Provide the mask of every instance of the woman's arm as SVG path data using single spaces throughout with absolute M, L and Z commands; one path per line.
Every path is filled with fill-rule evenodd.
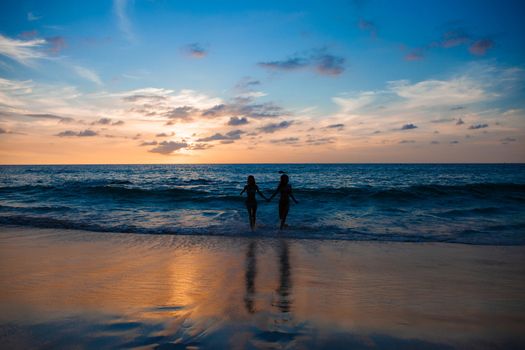
M 240 195 L 241 195 L 246 191 L 247 187 L 246 185 L 242 191 L 241 191 Z
M 256 187 L 256 190 L 258 194 L 266 200 L 268 200 L 268 198 L 260 191 L 258 187 Z
M 274 192 L 268 200 L 267 198 L 267 201 L 271 201 L 271 198 L 272 200 L 279 191 L 280 187 L 279 185 L 276 190 Z

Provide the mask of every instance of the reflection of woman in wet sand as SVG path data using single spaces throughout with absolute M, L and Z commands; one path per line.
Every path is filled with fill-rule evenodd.
M 291 289 L 292 285 L 291 276 L 291 268 L 288 243 L 285 241 L 281 240 L 279 247 L 279 285 L 277 292 L 279 298 L 277 302 L 271 304 L 278 308 L 282 314 L 290 313 L 292 304 L 291 295 Z M 253 314 L 256 312 L 255 304 L 256 292 L 255 280 L 257 274 L 256 241 L 251 241 L 248 246 L 248 249 L 246 253 L 245 269 L 245 289 L 244 304 L 248 313 Z
M 255 313 L 254 301 L 255 287 L 255 278 L 257 273 L 256 262 L 256 242 L 250 242 L 246 256 L 246 265 L 245 278 L 246 292 L 244 300 L 247 311 L 251 314 Z
M 240 195 L 242 195 L 245 191 L 247 194 L 246 205 L 249 215 L 250 227 L 254 231 L 256 220 L 257 202 L 255 194 L 257 193 L 265 199 L 267 199 L 262 192 L 261 192 L 256 184 L 254 176 L 250 175 L 247 179 L 247 184 L 244 188 Z
M 296 204 L 299 202 L 293 197 L 291 185 L 289 185 L 289 179 L 288 175 L 284 174 L 280 177 L 280 182 L 277 188 L 272 195 L 268 200 L 269 201 L 278 193 L 280 193 L 279 206 L 280 229 L 283 229 L 285 225 L 287 215 L 289 210 L 290 202 L 289 198 L 291 197 Z

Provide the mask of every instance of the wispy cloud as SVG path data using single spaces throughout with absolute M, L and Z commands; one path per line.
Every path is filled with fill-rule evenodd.
M 42 16 L 38 16 L 32 12 L 28 12 L 27 15 L 27 20 L 31 22 L 32 21 L 36 21 L 42 18 Z
M 96 72 L 92 70 L 85 67 L 75 65 L 73 68 L 77 75 L 81 77 L 98 85 L 103 85 L 102 81 Z
M 342 130 L 344 128 L 345 124 L 339 123 L 337 124 L 332 124 L 325 127 L 323 128 L 328 129 L 333 129 Z
M 293 71 L 309 67 L 313 68 L 318 73 L 322 75 L 337 76 L 343 73 L 345 69 L 345 58 L 327 53 L 325 49 L 316 49 L 302 53 L 298 53 L 284 60 L 269 61 L 257 63 L 259 66 L 266 69 L 276 71 Z
M 113 121 L 111 118 L 103 117 L 91 123 L 91 125 L 96 125 L 115 126 L 119 126 L 124 124 L 124 121 L 119 120 L 117 121 Z
M 153 146 L 158 144 L 158 142 L 156 141 L 144 141 L 138 146 Z
M 481 123 L 483 124 L 476 124 L 472 125 L 467 129 L 473 130 L 487 128 L 489 127 L 489 125 L 485 123 Z
M 436 48 L 449 49 L 462 46 L 467 47 L 469 52 L 473 55 L 482 56 L 486 54 L 488 50 L 494 47 L 494 41 L 489 38 L 483 38 L 470 34 L 465 28 L 458 26 L 456 22 L 452 22 L 452 26 L 446 23 L 446 27 L 440 39 L 433 41 L 426 45 L 411 50 L 403 57 L 408 61 L 413 61 L 424 60 L 426 53 Z M 404 46 L 401 49 L 406 50 Z
M 401 130 L 410 130 L 418 128 L 416 125 L 412 124 L 407 124 L 403 125 L 400 129 Z
M 486 52 L 494 46 L 494 44 L 493 40 L 489 39 L 482 39 L 474 42 L 469 48 L 469 52 L 473 54 L 478 56 L 482 56 L 486 54 Z
M 71 130 L 67 130 L 59 133 L 54 136 L 65 137 L 89 137 L 96 136 L 99 134 L 93 130 L 87 129 L 82 131 L 76 132 Z
M 249 77 L 244 77 L 235 85 L 235 89 L 243 93 L 249 91 L 253 88 L 262 84 L 259 80 Z
M 244 134 L 244 131 L 240 130 L 233 130 L 224 134 L 220 133 L 217 133 L 211 136 L 203 138 L 197 139 L 197 143 L 198 142 L 222 141 L 225 140 L 232 141 L 240 139 L 242 134 Z
M 128 6 L 131 1 L 127 0 L 113 0 L 113 5 L 115 13 L 117 17 L 117 22 L 119 29 L 123 34 L 128 41 L 134 43 L 136 39 L 132 29 L 132 25 L 127 13 L 128 9 Z
M 362 19 L 361 18 L 358 22 L 358 27 L 362 30 L 370 33 L 370 35 L 372 38 L 376 38 L 377 36 L 377 27 L 375 23 L 371 21 Z
M 228 122 L 227 124 L 233 126 L 244 125 L 249 123 L 248 119 L 245 117 L 231 117 Z
M 55 37 L 51 37 L 45 38 L 46 44 L 47 42 L 50 46 L 50 51 L 55 54 L 60 52 L 61 51 L 66 47 L 66 43 L 64 37 L 60 36 L 53 36 Z
M 39 48 L 47 42 L 43 39 L 23 40 L 14 39 L 6 37 L 0 34 L 0 55 L 6 56 L 15 61 L 21 64 L 28 66 L 32 66 L 35 59 L 41 59 L 46 57 L 41 51 L 37 50 Z
M 179 142 L 173 141 L 165 141 L 158 143 L 158 146 L 150 150 L 148 152 L 163 154 L 163 155 L 167 155 L 171 154 L 176 151 L 180 150 L 187 147 L 188 145 L 187 143 L 183 141 Z
M 270 143 L 279 144 L 296 144 L 298 143 L 300 139 L 297 137 L 286 137 L 286 138 L 270 140 Z
M 25 114 L 25 116 L 32 118 L 39 119 L 56 120 L 62 123 L 70 123 L 74 121 L 74 119 L 69 117 L 64 117 L 52 114 Z
M 204 48 L 201 44 L 197 43 L 192 43 L 183 47 L 183 51 L 188 55 L 193 58 L 201 59 L 208 55 L 208 50 Z
M 408 53 L 404 56 L 405 60 L 410 61 L 419 61 L 424 59 L 425 58 L 424 53 L 422 49 L 416 49 Z
M 273 133 L 280 130 L 285 129 L 289 127 L 293 124 L 293 121 L 283 121 L 279 123 L 269 123 L 257 129 L 260 131 L 264 133 Z

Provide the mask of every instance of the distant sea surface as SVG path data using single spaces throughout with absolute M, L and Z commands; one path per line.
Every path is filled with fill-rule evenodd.
M 303 238 L 379 241 L 442 242 L 476 244 L 525 245 L 525 164 L 441 164 L 437 165 L 389 164 L 255 164 L 249 165 L 76 165 L 54 166 L 0 166 L 0 224 L 46 228 L 61 228 L 108 232 L 159 234 L 179 234 L 237 236 L 242 235 Z M 298 204 L 292 204 L 287 222 L 289 226 L 281 233 L 278 229 L 278 197 L 269 204 L 259 197 L 257 230 L 250 233 L 243 197 L 239 196 L 248 175 L 254 175 L 260 189 L 269 197 L 279 182 L 279 170 L 287 171 Z

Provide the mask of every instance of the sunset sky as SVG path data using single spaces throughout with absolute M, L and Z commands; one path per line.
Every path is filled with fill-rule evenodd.
M 151 163 L 368 162 L 525 162 L 525 1 L 392 1 L 366 0 L 344 1 L 175 1 L 160 0 L 68 1 L 43 1 L 3 0 L 0 4 L 0 164 Z

